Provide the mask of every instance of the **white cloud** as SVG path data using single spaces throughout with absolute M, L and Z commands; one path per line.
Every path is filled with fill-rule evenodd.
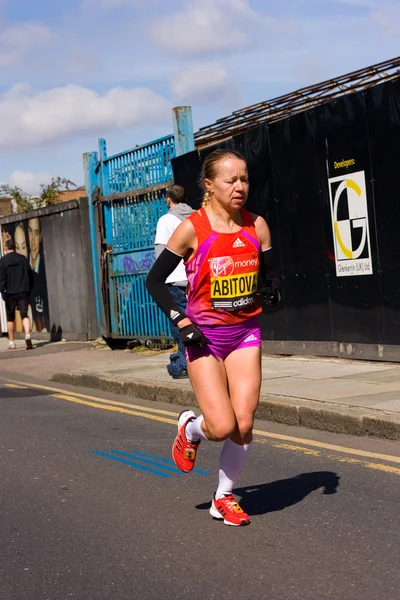
M 25 193 L 32 195 L 39 195 L 41 191 L 40 186 L 50 183 L 52 178 L 51 174 L 44 172 L 35 173 L 22 171 L 13 171 L 9 177 L 7 183 L 12 187 L 18 187 L 22 189 Z
M 0 68 L 6 68 L 17 65 L 20 61 L 22 57 L 31 52 L 38 47 L 47 45 L 52 41 L 53 35 L 50 29 L 43 24 L 37 23 L 30 23 L 28 22 L 17 25 L 9 26 L 0 29 Z
M 213 62 L 208 62 L 191 66 L 181 70 L 176 73 L 171 80 L 171 87 L 174 97 L 175 102 L 185 104 L 208 104 L 217 102 L 230 103 L 238 100 L 240 95 L 236 85 L 230 77 L 225 67 L 219 63 Z
M 165 50 L 186 56 L 195 55 L 204 56 L 213 54 L 224 53 L 238 54 L 244 48 L 256 47 L 268 45 L 276 51 L 276 44 L 291 45 L 298 32 L 299 26 L 295 22 L 273 17 L 250 8 L 250 0 L 184 0 L 184 7 L 182 11 L 163 16 L 150 27 L 150 34 L 154 42 Z
M 244 0 L 194 0 L 187 4 L 183 11 L 170 14 L 163 17 L 152 25 L 150 33 L 155 43 L 172 52 L 195 54 L 208 54 L 230 50 L 237 50 L 248 41 L 247 35 L 236 21 L 238 13 L 247 13 L 249 3 Z
M 104 94 L 100 94 L 90 89 L 75 85 L 69 85 L 35 93 L 28 84 L 18 84 L 0 96 L 0 147 L 31 146 L 92 131 L 100 134 L 111 129 L 122 129 L 150 123 L 161 123 L 168 122 L 170 118 L 170 107 L 165 99 L 146 88 L 125 89 L 118 87 L 113 88 Z

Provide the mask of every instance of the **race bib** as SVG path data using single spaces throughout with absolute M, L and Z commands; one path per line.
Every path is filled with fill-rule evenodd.
M 222 309 L 228 311 L 236 311 L 250 306 L 255 302 L 258 280 L 259 261 L 257 253 L 233 256 L 227 256 L 214 258 L 209 260 L 211 276 L 211 305 L 214 310 Z

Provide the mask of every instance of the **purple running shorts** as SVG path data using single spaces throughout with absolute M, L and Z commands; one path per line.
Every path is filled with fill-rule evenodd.
M 254 347 L 261 347 L 261 332 L 257 315 L 248 320 L 240 324 L 232 325 L 200 326 L 196 325 L 205 336 L 208 342 L 201 347 L 186 347 L 186 357 L 187 361 L 192 361 L 198 358 L 205 356 L 213 355 L 224 360 L 232 352 L 241 348 Z

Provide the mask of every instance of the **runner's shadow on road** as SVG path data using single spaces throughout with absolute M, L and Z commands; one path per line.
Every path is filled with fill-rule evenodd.
M 260 515 L 285 509 L 302 501 L 312 492 L 322 488 L 322 494 L 327 495 L 337 494 L 340 478 L 335 472 L 323 471 L 322 472 L 304 473 L 291 478 L 262 484 L 234 489 L 234 493 L 242 498 L 240 504 L 243 510 L 250 515 Z M 196 506 L 197 509 L 202 510 L 210 508 L 210 501 Z

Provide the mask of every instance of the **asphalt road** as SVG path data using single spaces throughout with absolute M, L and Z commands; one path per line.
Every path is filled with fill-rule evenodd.
M 258 422 L 252 453 L 236 492 L 252 521 L 248 527 L 232 528 L 212 519 L 207 511 L 215 485 L 220 445 L 202 443 L 195 473 L 184 475 L 176 472 L 169 459 L 178 408 L 56 385 L 54 390 L 0 380 L 0 499 L 1 505 L 0 598 L 4 600 L 115 600 L 224 599 L 318 600 L 329 598 L 344 600 L 398 600 L 400 585 L 399 550 L 400 444 L 378 440 L 332 435 Z

